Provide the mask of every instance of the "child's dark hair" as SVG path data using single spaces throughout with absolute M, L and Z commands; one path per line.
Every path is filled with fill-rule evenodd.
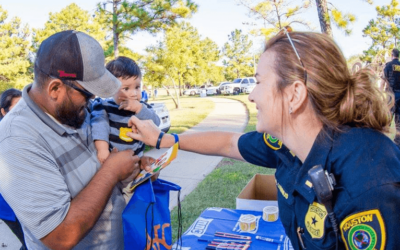
M 114 76 L 118 78 L 127 79 L 133 77 L 135 79 L 139 77 L 140 79 L 142 76 L 140 69 L 136 62 L 132 59 L 131 59 L 127 57 L 121 56 L 116 59 L 109 62 L 106 66 L 107 70 L 111 72 Z
M 2 93 L 0 99 L 0 108 L 4 109 L 5 113 L 9 112 L 9 109 L 12 103 L 12 99 L 17 97 L 21 97 L 22 96 L 22 92 L 19 90 L 12 88 L 10 88 Z M 4 117 L 3 116 L 0 111 L 0 118 Z

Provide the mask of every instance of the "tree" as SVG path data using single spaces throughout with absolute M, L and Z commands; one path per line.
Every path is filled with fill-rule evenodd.
M 340 29 L 344 30 L 346 35 L 351 35 L 351 29 L 349 28 L 350 24 L 355 22 L 356 18 L 353 14 L 349 13 L 344 14 L 343 12 L 338 9 L 331 3 L 326 0 L 316 0 L 316 5 L 318 13 L 319 20 L 320 22 L 321 32 L 327 34 L 332 37 L 333 37 L 331 25 L 331 21 Z M 363 0 L 371 4 L 372 4 L 372 0 Z
M 253 29 L 250 33 L 257 35 L 263 35 L 268 39 L 275 34 L 284 27 L 290 25 L 295 24 L 299 24 L 308 28 L 310 28 L 309 24 L 298 16 L 305 10 L 310 6 L 309 1 L 304 1 L 299 5 L 293 4 L 293 1 L 283 0 L 256 1 L 248 0 L 239 0 L 239 3 L 249 9 L 250 16 L 254 16 L 256 20 L 261 20 L 263 28 L 257 29 Z
M 177 19 L 189 17 L 193 13 L 197 11 L 197 5 L 190 0 L 182 1 L 184 0 L 138 0 L 131 2 L 127 0 L 113 0 L 98 4 L 98 10 L 101 15 L 111 27 L 110 28 L 113 32 L 113 36 L 114 58 L 118 57 L 119 42 L 121 38 L 126 37 L 141 30 L 145 30 L 151 33 L 155 33 L 172 25 L 176 24 Z M 112 3 L 112 11 L 108 11 L 106 8 L 107 3 Z
M 36 51 L 39 47 L 42 41 L 48 37 L 58 32 L 68 30 L 75 30 L 84 32 L 95 38 L 101 44 L 103 48 L 106 48 L 107 31 L 105 25 L 103 25 L 104 21 L 105 20 L 101 20 L 101 16 L 97 15 L 92 16 L 89 12 L 82 9 L 74 3 L 72 3 L 64 8 L 59 12 L 49 13 L 49 20 L 45 23 L 45 27 L 41 29 L 33 29 L 33 49 Z
M 164 40 L 157 45 L 147 48 L 148 56 L 144 65 L 146 72 L 145 77 L 147 81 L 151 80 L 160 84 L 172 85 L 176 90 L 176 85 L 178 85 L 177 89 L 181 90 L 182 85 L 186 85 L 186 83 L 196 84 L 200 84 L 214 80 L 219 80 L 222 78 L 215 75 L 221 69 L 215 66 L 218 61 L 220 53 L 216 44 L 211 39 L 201 39 L 197 29 L 186 22 L 182 22 L 177 25 L 168 29 L 165 34 Z M 179 108 L 179 96 L 177 94 L 175 102 L 177 108 Z
M 394 47 L 398 47 L 397 42 L 400 36 L 400 31 L 398 23 L 400 16 L 399 0 L 392 0 L 388 5 L 376 6 L 377 16 L 376 20 L 373 19 L 369 21 L 368 25 L 363 29 L 363 36 L 371 38 L 372 43 L 368 50 L 364 51 L 364 55 L 360 58 L 364 61 L 368 61 L 374 63 L 383 64 L 385 61 L 385 54 L 389 53 Z
M 0 92 L 12 87 L 20 89 L 24 86 L 32 81 L 32 75 L 29 70 L 30 66 L 29 55 L 29 45 L 28 38 L 30 34 L 28 25 L 22 26 L 20 18 L 14 17 L 8 23 L 6 20 L 9 13 L 0 6 Z
M 254 75 L 254 62 L 253 57 L 250 52 L 250 48 L 252 47 L 253 43 L 249 40 L 248 35 L 244 35 L 241 30 L 234 30 L 229 36 L 229 41 L 224 45 L 223 50 L 223 55 L 227 58 L 223 62 L 225 69 L 225 78 L 228 80 L 232 80 L 243 76 L 247 76 Z

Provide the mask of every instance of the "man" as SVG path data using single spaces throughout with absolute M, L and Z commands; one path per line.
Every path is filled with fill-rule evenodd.
M 395 109 L 396 119 L 398 120 L 400 117 L 400 63 L 398 57 L 399 59 L 399 50 L 395 48 L 395 49 L 392 50 L 392 61 L 387 63 L 384 69 L 384 75 L 389 84 L 389 85 L 394 93 L 395 97 Z
M 123 249 L 122 215 L 125 203 L 122 193 L 116 186 L 119 181 L 139 172 L 139 158 L 130 150 L 119 152 L 113 151 L 103 165 L 98 162 L 94 145 L 91 135 L 90 120 L 86 107 L 89 100 L 96 95 L 102 97 L 112 96 L 119 88 L 120 82 L 105 69 L 103 50 L 97 41 L 82 32 L 64 31 L 55 34 L 44 40 L 38 51 L 34 67 L 34 82 L 24 88 L 21 100 L 3 120 L 0 125 L 0 191 L 22 224 L 28 249 L 109 249 Z

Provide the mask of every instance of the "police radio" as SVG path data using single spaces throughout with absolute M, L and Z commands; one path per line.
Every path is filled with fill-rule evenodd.
M 338 226 L 333 209 L 332 202 L 333 196 L 332 192 L 336 183 L 335 179 L 332 173 L 329 174 L 326 170 L 324 171 L 321 165 L 316 165 L 307 172 L 309 176 L 313 185 L 314 191 L 320 204 L 324 205 L 326 207 L 334 232 L 336 236 L 336 249 L 338 249 Z

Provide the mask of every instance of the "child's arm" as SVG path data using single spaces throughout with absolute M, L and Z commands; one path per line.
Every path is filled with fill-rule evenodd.
M 109 147 L 109 146 L 108 142 L 101 140 L 95 140 L 94 142 L 97 152 L 97 156 L 100 163 L 103 164 L 110 154 Z
M 105 109 L 103 104 L 103 100 L 97 97 L 92 103 L 90 108 L 91 114 L 91 121 L 92 137 L 95 143 L 96 148 L 98 153 L 97 155 L 100 162 L 103 163 L 107 158 L 109 154 L 109 139 L 110 129 L 108 115 Z

